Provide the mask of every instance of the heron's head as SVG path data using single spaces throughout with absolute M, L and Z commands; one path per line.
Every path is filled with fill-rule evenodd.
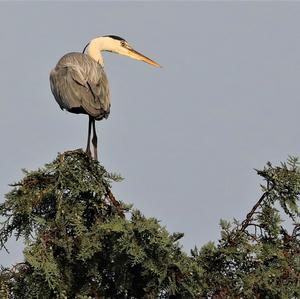
M 93 46 L 93 42 L 96 46 L 97 43 L 98 50 L 111 52 L 130 57 L 130 58 L 146 62 L 147 63 L 157 67 L 161 67 L 159 64 L 147 57 L 135 50 L 133 48 L 126 40 L 118 36 L 112 35 L 108 35 L 106 36 L 100 37 L 95 39 L 91 41 L 89 48 L 89 51 Z

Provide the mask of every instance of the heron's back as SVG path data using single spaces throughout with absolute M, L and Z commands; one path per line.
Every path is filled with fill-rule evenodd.
M 65 109 L 73 113 L 84 113 L 89 115 L 98 120 L 108 117 L 110 110 L 110 98 L 108 81 L 105 73 L 101 65 L 97 63 L 94 59 L 85 54 L 77 53 L 68 53 L 61 58 L 54 69 L 50 72 L 50 83 L 52 92 L 61 109 Z

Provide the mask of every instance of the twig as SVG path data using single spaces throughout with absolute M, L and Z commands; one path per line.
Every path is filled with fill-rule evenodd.
M 119 215 L 123 218 L 125 217 L 124 212 L 122 210 L 121 205 L 117 199 L 115 197 L 107 185 L 106 188 L 106 194 L 113 206 L 116 207 L 117 210 Z
M 18 267 L 23 266 L 29 267 L 28 266 L 25 262 L 21 262 L 19 263 L 18 263 L 14 265 L 13 266 L 10 271 L 12 272 L 16 272 Z
M 244 232 L 245 230 L 248 226 L 252 218 L 252 217 L 256 210 L 261 204 L 264 199 L 268 196 L 270 191 L 266 191 L 261 197 L 258 201 L 254 206 L 251 211 L 247 214 L 246 219 L 242 222 L 242 226 L 241 227 L 240 232 Z

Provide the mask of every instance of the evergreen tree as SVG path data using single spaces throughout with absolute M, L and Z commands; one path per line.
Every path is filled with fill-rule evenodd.
M 263 193 L 261 197 L 249 213 L 244 221 L 240 223 L 236 220 L 232 223 L 221 220 L 221 238 L 217 246 L 212 243 L 207 244 L 200 250 L 192 250 L 192 255 L 205 273 L 202 279 L 201 285 L 203 289 L 201 294 L 207 298 L 256 298 L 285 299 L 300 298 L 300 245 L 299 238 L 300 234 L 299 213 L 297 204 L 300 193 L 300 170 L 297 158 L 291 158 L 279 167 L 274 167 L 270 163 L 261 171 L 256 172 L 266 180 L 266 185 L 262 186 Z M 283 222 L 287 222 L 286 228 Z
M 291 158 L 276 168 L 269 162 L 264 169 L 256 172 L 265 179 L 261 197 L 243 221 L 221 221 L 221 237 L 217 244 L 210 242 L 200 249 L 194 248 L 188 256 L 177 242 L 184 235 L 180 233 L 169 234 L 156 219 L 144 217 L 141 212 L 115 199 L 111 191 L 111 182 L 121 180 L 119 175 L 109 173 L 97 162 L 90 160 L 81 150 L 61 154 L 51 163 L 36 171 L 27 172 L 21 181 L 13 185 L 4 202 L 0 207 L 0 216 L 3 221 L 0 227 L 0 246 L 4 251 L 8 239 L 12 236 L 25 240 L 24 261 L 9 268 L 2 268 L 0 272 L 0 298 L 22 299 L 41 298 L 100 298 L 104 299 L 115 298 L 260 298 L 300 298 L 300 247 L 299 238 L 300 230 L 298 204 L 300 189 L 300 171 L 296 158 Z
M 168 298 L 173 295 L 179 298 L 193 297 L 199 290 L 199 285 L 193 282 L 198 279 L 200 274 L 196 263 L 183 252 L 177 242 L 183 235 L 178 233 L 171 235 L 153 218 L 147 219 L 138 211 L 116 200 L 110 190 L 110 182 L 121 180 L 118 175 L 108 173 L 99 163 L 89 159 L 81 150 L 59 155 L 55 161 L 36 171 L 26 172 L 23 181 L 13 185 L 14 189 L 6 195 L 6 201 L 0 206 L 0 215 L 5 218 L 0 231 L 0 243 L 3 248 L 7 240 L 14 233 L 17 238 L 21 237 L 25 240 L 24 261 L 10 269 L 2 269 L 0 282 L 2 298 L 156 298 Z

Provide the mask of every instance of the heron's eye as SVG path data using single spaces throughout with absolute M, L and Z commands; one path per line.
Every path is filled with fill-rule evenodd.
M 121 42 L 121 46 L 124 47 L 128 46 L 127 45 L 126 41 L 122 40 Z

